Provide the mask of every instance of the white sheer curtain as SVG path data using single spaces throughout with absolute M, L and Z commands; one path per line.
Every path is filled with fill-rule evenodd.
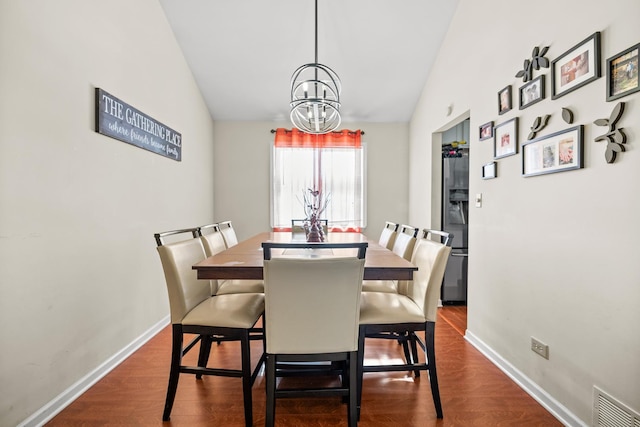
M 365 167 L 365 146 L 358 141 L 357 145 L 324 143 L 320 144 L 301 144 L 294 146 L 290 144 L 274 144 L 271 163 L 272 173 L 272 207 L 271 224 L 274 229 L 291 229 L 291 219 L 304 219 L 303 194 L 307 189 L 320 190 L 324 197 L 330 198 L 327 207 L 320 218 L 329 220 L 329 227 L 334 231 L 357 231 L 366 226 L 366 217 L 365 184 L 366 180 Z

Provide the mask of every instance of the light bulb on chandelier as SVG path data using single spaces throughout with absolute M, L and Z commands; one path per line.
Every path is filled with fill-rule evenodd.
M 290 117 L 293 125 L 301 131 L 314 134 L 322 134 L 330 132 L 338 128 L 341 124 L 340 105 L 341 82 L 337 74 L 330 68 L 318 62 L 318 11 L 317 0 L 315 0 L 315 62 L 303 65 L 294 71 L 291 80 L 291 100 L 290 104 L 291 110 Z

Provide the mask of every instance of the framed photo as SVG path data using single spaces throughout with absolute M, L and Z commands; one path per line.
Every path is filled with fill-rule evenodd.
M 496 125 L 494 129 L 494 159 L 497 159 L 517 154 L 518 134 L 518 119 L 517 117 L 503 123 Z
M 606 65 L 607 91 L 606 101 L 611 101 L 625 96 L 640 90 L 638 75 L 638 62 L 640 47 L 640 43 L 626 50 L 615 55 L 607 60 Z
M 597 79 L 601 76 L 600 61 L 601 63 L 600 46 L 600 32 L 596 32 L 560 56 L 551 63 L 552 95 L 552 99 L 556 99 L 593 81 Z
M 530 106 L 544 99 L 545 95 L 545 84 L 544 75 L 540 75 L 540 76 L 536 78 L 525 84 L 519 88 L 519 109 L 521 110 Z
M 480 141 L 488 139 L 493 137 L 493 125 L 494 125 L 493 121 L 484 124 L 479 127 L 479 139 Z
M 499 116 L 511 110 L 512 108 L 512 91 L 511 84 L 498 92 L 498 108 Z
M 482 166 L 482 179 L 489 179 L 496 178 L 497 176 L 497 164 L 496 162 L 492 162 L 486 164 Z
M 583 125 L 577 126 L 535 139 L 523 144 L 522 151 L 522 170 L 525 177 L 571 170 L 578 169 L 583 167 Z

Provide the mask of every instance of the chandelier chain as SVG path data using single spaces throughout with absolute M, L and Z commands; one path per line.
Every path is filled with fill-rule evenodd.
M 291 110 L 290 118 L 294 126 L 304 132 L 315 134 L 322 134 L 330 132 L 338 128 L 341 123 L 340 110 L 341 81 L 335 72 L 327 66 L 319 63 L 318 58 L 318 0 L 315 0 L 315 62 L 311 64 L 306 64 L 298 68 L 293 74 L 291 81 L 291 100 L 290 104 Z

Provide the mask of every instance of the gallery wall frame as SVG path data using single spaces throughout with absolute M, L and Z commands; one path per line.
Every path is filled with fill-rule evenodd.
M 497 162 L 494 161 L 486 164 L 482 166 L 482 179 L 492 179 L 497 177 Z
M 541 75 L 536 78 L 530 81 L 523 85 L 519 89 L 519 109 L 521 110 L 526 108 L 538 102 L 542 101 L 545 97 L 545 75 Z
M 509 85 L 504 88 L 498 92 L 498 111 L 499 115 L 504 114 L 512 109 L 512 87 L 513 86 Z
M 516 117 L 499 124 L 494 127 L 494 159 L 497 159 L 514 155 L 517 153 L 518 141 L 518 118 Z
M 556 99 L 569 93 L 601 77 L 601 73 L 600 32 L 596 32 L 591 35 L 555 59 L 551 64 L 551 98 Z
M 605 68 L 607 84 L 606 101 L 612 101 L 623 97 L 640 90 L 639 78 L 638 71 L 640 47 L 639 43 L 607 59 Z
M 479 127 L 479 140 L 481 141 L 492 138 L 493 136 L 493 129 L 494 123 L 495 122 L 491 121 L 484 124 Z
M 584 125 L 580 125 L 563 130 L 526 142 L 522 147 L 522 172 L 523 176 L 527 177 L 579 169 L 583 167 Z

